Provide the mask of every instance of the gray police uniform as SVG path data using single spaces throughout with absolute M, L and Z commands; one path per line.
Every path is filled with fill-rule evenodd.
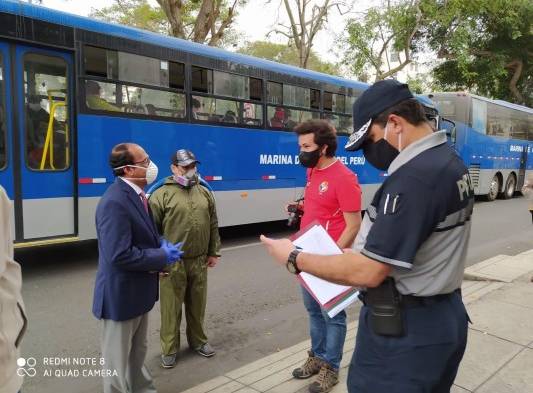
M 373 331 L 370 321 L 370 307 L 364 306 L 361 311 L 355 352 L 351 362 L 348 386 L 350 393 L 386 393 L 448 392 L 454 380 L 466 346 L 468 317 L 460 295 L 474 200 L 473 188 L 465 164 L 447 144 L 445 132 L 436 132 L 410 145 L 401 152 L 390 165 L 387 178 L 375 195 L 368 209 L 356 242 L 356 247 L 364 256 L 392 266 L 391 274 L 402 297 L 401 304 L 404 332 L 400 337 L 381 336 Z

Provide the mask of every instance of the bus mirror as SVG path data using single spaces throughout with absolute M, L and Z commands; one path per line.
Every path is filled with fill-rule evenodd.
M 452 144 L 455 144 L 456 140 L 456 126 L 455 122 L 445 118 L 441 118 L 441 126 L 444 130 L 445 128 L 446 133 Z

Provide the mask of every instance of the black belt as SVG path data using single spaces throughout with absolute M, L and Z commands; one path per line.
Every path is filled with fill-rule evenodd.
M 414 307 L 429 306 L 450 298 L 457 293 L 461 297 L 461 288 L 459 288 L 454 291 L 450 293 L 446 294 L 441 294 L 430 296 L 400 295 L 400 305 L 404 307 Z M 363 302 L 366 306 L 365 297 L 365 293 L 359 295 L 359 297 Z
M 400 304 L 405 307 L 412 307 L 429 306 L 450 298 L 451 297 L 456 294 L 461 295 L 461 289 L 458 289 L 453 292 L 446 294 L 441 294 L 430 296 L 425 297 L 421 296 L 405 295 L 401 295 Z

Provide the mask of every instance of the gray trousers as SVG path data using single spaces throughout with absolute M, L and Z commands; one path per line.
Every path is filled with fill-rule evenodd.
M 148 312 L 139 317 L 124 321 L 103 320 L 102 355 L 105 361 L 105 369 L 110 370 L 111 374 L 116 370 L 116 376 L 107 376 L 103 378 L 104 389 L 104 393 L 157 393 L 151 376 L 144 364 L 147 351 L 147 340 Z

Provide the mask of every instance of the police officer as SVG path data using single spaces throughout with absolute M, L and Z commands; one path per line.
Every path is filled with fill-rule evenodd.
M 180 346 L 180 328 L 183 303 L 185 307 L 185 314 L 187 325 L 186 334 L 189 347 L 204 357 L 211 357 L 216 353 L 207 340 L 204 324 L 207 296 L 207 269 L 216 265 L 220 256 L 220 241 L 214 195 L 199 183 L 197 171 L 198 160 L 190 150 L 180 149 L 173 155 L 171 167 L 173 176 L 169 176 L 161 187 L 150 196 L 150 205 L 159 233 L 172 242 L 184 242 L 182 263 L 173 265 L 168 276 L 161 277 L 160 286 L 161 324 L 160 336 L 162 352 L 161 363 L 164 368 L 171 368 L 175 366 L 177 352 Z
M 294 273 L 304 271 L 333 282 L 366 288 L 362 296 L 364 305 L 360 313 L 356 346 L 349 370 L 348 389 L 350 393 L 433 393 L 450 391 L 466 346 L 468 317 L 462 301 L 460 291 L 470 230 L 470 219 L 473 208 L 473 189 L 466 166 L 447 144 L 445 132 L 432 132 L 420 104 L 416 101 L 406 85 L 393 80 L 376 82 L 354 103 L 354 131 L 345 148 L 350 151 L 362 149 L 369 163 L 388 174 L 369 206 L 356 241 L 356 250 L 336 256 L 320 256 L 297 251 L 288 239 L 272 240 L 262 235 L 261 239 L 275 259 Z

